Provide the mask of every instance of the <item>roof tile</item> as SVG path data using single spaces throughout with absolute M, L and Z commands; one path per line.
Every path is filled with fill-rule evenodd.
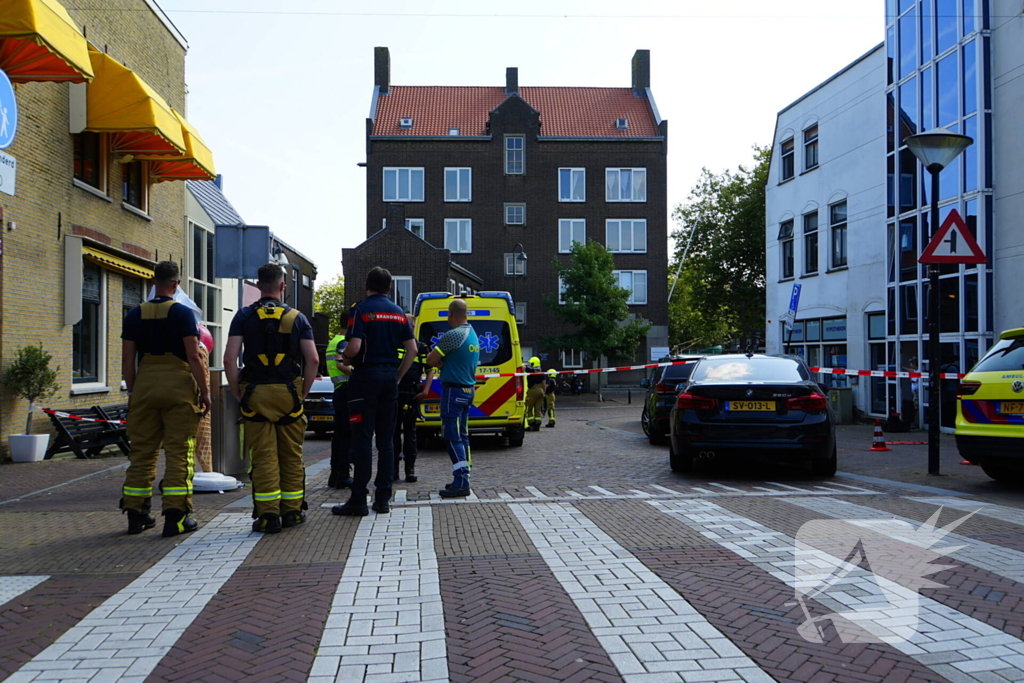
M 573 87 L 521 87 L 520 96 L 540 113 L 541 135 L 547 137 L 655 137 L 661 134 L 646 98 L 636 96 L 630 88 Z M 450 128 L 458 128 L 462 136 L 488 135 L 489 113 L 509 97 L 502 87 L 452 86 L 390 86 L 388 95 L 379 95 L 373 134 L 389 136 L 448 136 Z M 399 118 L 414 118 L 412 129 L 399 128 Z M 628 129 L 617 129 L 617 118 L 627 118 Z

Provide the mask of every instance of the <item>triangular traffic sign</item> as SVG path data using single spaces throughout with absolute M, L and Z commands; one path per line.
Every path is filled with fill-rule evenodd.
M 929 243 L 919 258 L 919 262 L 923 264 L 986 264 L 988 260 L 957 210 L 953 209 Z

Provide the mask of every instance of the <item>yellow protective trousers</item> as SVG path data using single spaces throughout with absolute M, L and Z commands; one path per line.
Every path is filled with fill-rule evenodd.
M 307 422 L 305 414 L 289 424 L 278 426 L 275 422 L 294 410 L 294 398 L 286 384 L 257 384 L 248 399 L 248 408 L 266 419 L 266 421 L 244 420 L 244 448 L 251 458 L 250 476 L 253 488 L 254 519 L 266 513 L 282 514 L 305 509 L 304 492 L 305 475 L 302 451 Z M 297 379 L 295 388 L 301 397 L 302 379 Z M 243 397 L 249 386 L 243 382 L 240 387 Z
M 547 415 L 549 424 L 555 424 L 555 416 L 556 394 L 552 393 L 546 394 Z
M 141 358 L 127 417 L 127 435 L 130 441 L 130 464 L 126 474 L 121 503 L 122 509 L 148 511 L 161 443 L 165 453 L 165 469 L 162 491 L 162 509 L 191 512 L 192 504 L 195 442 L 201 415 L 198 403 L 198 387 L 187 363 L 173 355 L 147 355 Z
M 526 400 L 526 420 L 530 426 L 539 426 L 542 419 L 541 412 L 541 408 L 545 400 L 544 386 L 539 383 L 528 389 Z

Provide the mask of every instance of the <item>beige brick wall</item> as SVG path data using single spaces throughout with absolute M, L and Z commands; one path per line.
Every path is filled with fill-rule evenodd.
M 46 404 L 60 409 L 119 403 L 125 400 L 120 388 L 121 275 L 105 270 L 106 332 L 106 386 L 112 387 L 110 392 L 72 396 L 72 327 L 64 325 L 64 240 L 68 234 L 102 235 L 111 247 L 161 260 L 171 258 L 181 263 L 186 241 L 184 222 L 186 189 L 184 182 L 168 182 L 150 187 L 149 221 L 122 207 L 121 168 L 116 159 L 108 158 L 108 201 L 75 186 L 72 179 L 73 157 L 72 138 L 68 131 L 69 85 L 54 83 L 29 83 L 16 86 L 20 120 L 16 142 L 6 151 L 17 159 L 17 197 L 0 193 L 0 209 L 3 213 L 3 253 L 0 257 L 0 368 L 6 368 L 20 346 L 42 342 L 60 369 L 61 391 Z M 184 78 L 185 50 L 143 0 L 126 0 L 117 5 L 139 11 L 68 10 L 73 19 L 83 26 L 91 44 L 132 68 L 173 107 L 184 113 L 186 96 Z M 27 403 L 9 396 L 0 386 L 0 453 L 7 457 L 7 435 L 22 431 Z M 35 432 L 49 430 L 49 420 L 39 412 L 34 421 Z M 8 220 L 16 223 L 17 230 L 7 231 Z

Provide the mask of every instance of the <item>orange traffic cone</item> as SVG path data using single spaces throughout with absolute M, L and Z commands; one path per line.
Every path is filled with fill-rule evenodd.
M 876 419 L 872 446 L 868 451 L 892 451 L 886 444 L 882 428 L 880 419 Z

